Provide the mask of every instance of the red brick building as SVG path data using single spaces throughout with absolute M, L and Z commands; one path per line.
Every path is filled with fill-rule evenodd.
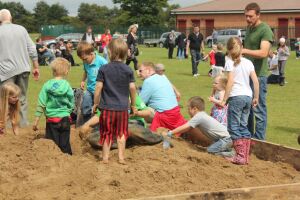
M 211 1 L 173 10 L 172 12 L 176 17 L 176 26 L 178 31 L 185 31 L 191 28 L 193 24 L 199 24 L 202 33 L 206 36 L 211 35 L 213 27 L 217 29 L 234 28 L 244 28 L 247 26 L 244 14 L 244 9 L 247 4 L 253 2 L 258 3 L 261 8 L 261 20 L 269 24 L 274 32 L 275 37 L 277 38 L 284 35 L 289 38 L 293 38 L 300 37 L 300 0 L 225 0 L 211 0 Z

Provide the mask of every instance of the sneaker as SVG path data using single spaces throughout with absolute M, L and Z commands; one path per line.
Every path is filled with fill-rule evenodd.
M 198 77 L 199 75 L 198 74 L 194 74 L 193 77 Z

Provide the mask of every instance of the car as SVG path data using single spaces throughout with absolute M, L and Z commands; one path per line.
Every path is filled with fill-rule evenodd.
M 73 44 L 73 47 L 76 48 L 81 39 L 83 35 L 82 33 L 66 33 L 68 34 L 63 34 L 59 36 L 54 39 L 46 40 L 43 41 L 44 45 L 45 45 L 49 48 L 54 48 L 56 44 L 61 38 L 64 39 L 65 44 L 69 39 L 70 39 Z
M 164 44 L 168 35 L 170 34 L 170 32 L 166 32 L 162 34 L 158 42 L 158 46 L 161 48 L 165 47 L 164 46 Z M 182 33 L 180 32 L 175 32 L 176 38 Z
M 211 35 L 207 37 L 206 36 L 205 43 L 207 46 L 207 47 L 211 48 L 212 46 L 212 35 Z
M 218 30 L 217 32 L 216 41 L 217 43 L 221 43 L 225 45 L 227 44 L 228 40 L 232 37 L 237 37 L 241 39 L 242 43 L 244 42 L 245 36 L 246 31 L 243 29 L 224 29 L 222 30 Z

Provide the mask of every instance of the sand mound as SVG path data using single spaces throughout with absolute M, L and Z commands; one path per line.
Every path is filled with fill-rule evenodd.
M 262 161 L 251 155 L 249 166 L 238 166 L 230 163 L 222 158 L 202 152 L 194 146 L 183 141 L 174 141 L 175 148 L 165 151 L 161 145 L 136 147 L 126 150 L 127 165 L 118 165 L 117 160 L 117 150 L 112 150 L 110 164 L 105 165 L 100 162 L 100 152 L 91 149 L 89 145 L 79 139 L 77 131 L 72 130 L 71 144 L 74 155 L 70 156 L 62 153 L 52 141 L 41 138 L 28 129 L 24 129 L 19 137 L 14 136 L 10 133 L 0 137 L 0 199 L 119 199 L 181 193 L 189 192 L 210 191 L 231 188 L 300 182 L 300 174 L 288 164 Z

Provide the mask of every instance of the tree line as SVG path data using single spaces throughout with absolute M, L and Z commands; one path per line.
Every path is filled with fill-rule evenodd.
M 57 3 L 50 5 L 43 1 L 37 2 L 32 12 L 26 10 L 20 2 L 0 2 L 0 9 L 9 9 L 13 17 L 13 22 L 26 27 L 29 32 L 38 32 L 40 27 L 43 25 L 51 25 L 68 24 L 77 27 L 83 27 L 88 25 L 108 27 L 111 28 L 128 26 L 131 24 L 136 23 L 142 26 L 161 28 L 175 28 L 175 17 L 170 14 L 173 9 L 179 8 L 178 4 L 169 5 L 168 0 L 139 0 L 135 1 L 129 0 L 113 0 L 113 4 L 119 4 L 119 7 L 107 8 L 109 7 L 95 4 L 81 3 L 78 9 L 77 16 L 69 16 L 68 10 L 61 4 Z

